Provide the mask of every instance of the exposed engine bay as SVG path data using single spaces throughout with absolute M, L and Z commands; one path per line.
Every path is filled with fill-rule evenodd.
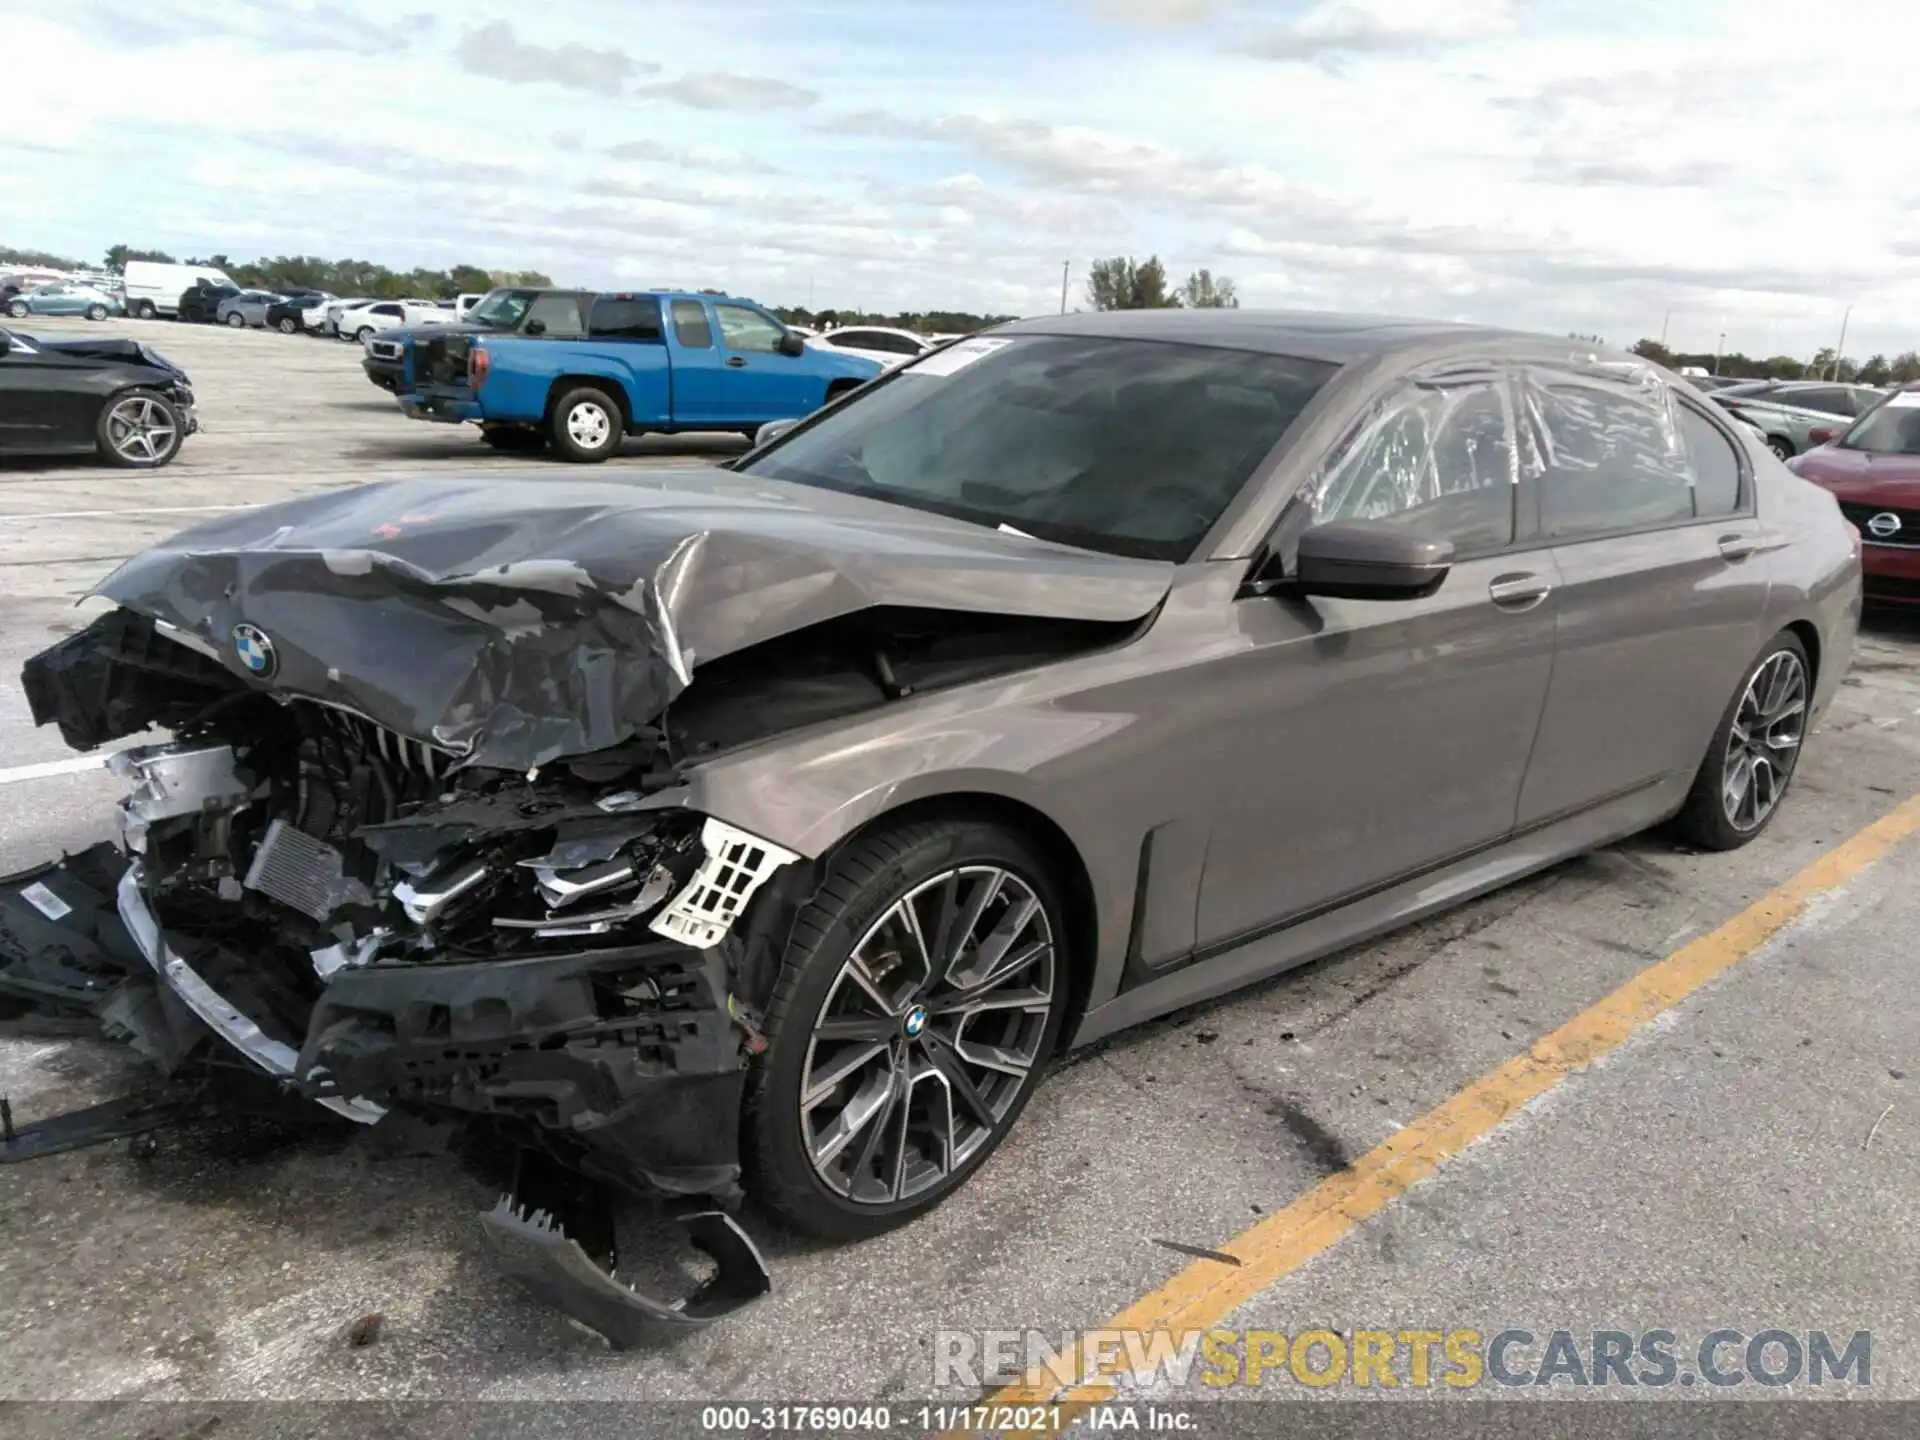
M 399 733 L 339 705 L 249 683 L 191 634 L 121 608 L 28 662 L 22 678 L 34 715 L 82 751 L 163 728 L 173 739 L 115 751 L 107 767 L 125 783 L 116 841 L 0 882 L 0 1013 L 88 1018 L 156 1063 L 169 1083 L 153 1093 L 18 1128 L 7 1113 L 0 1159 L 20 1159 L 158 1128 L 189 1116 L 212 1096 L 301 1097 L 361 1126 L 406 1117 L 482 1124 L 522 1155 L 515 1190 L 482 1220 L 497 1255 L 529 1288 L 619 1345 L 637 1343 L 651 1326 L 715 1320 L 770 1288 L 764 1265 L 730 1213 L 741 1201 L 738 1124 L 747 1068 L 764 1043 L 756 1024 L 813 869 L 803 857 L 676 802 L 685 767 L 722 748 L 1107 638 L 1101 626 L 868 613 L 716 661 L 672 710 L 609 749 L 522 772 L 474 765 L 453 749 Z M 693 1295 L 667 1302 L 615 1281 L 611 1205 L 616 1195 L 645 1195 L 667 1205 L 718 1268 Z

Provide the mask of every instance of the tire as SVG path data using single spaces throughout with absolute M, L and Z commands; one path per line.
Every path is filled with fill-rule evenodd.
M 482 427 L 481 438 L 489 447 L 504 453 L 529 452 L 542 449 L 547 444 L 547 437 L 538 430 L 530 426 L 491 425 Z
M 11 317 L 17 319 L 23 319 L 28 317 L 30 312 L 28 306 L 25 302 L 16 300 L 10 303 L 8 307 L 8 312 Z
M 136 319 L 151 321 L 158 318 L 157 307 L 150 301 L 141 301 L 133 312 Z
M 96 442 L 100 454 L 108 463 L 126 468 L 157 469 L 173 461 L 184 439 L 182 417 L 172 401 L 154 389 L 136 388 L 111 395 L 96 421 Z M 147 444 L 131 443 L 124 427 L 135 426 L 145 433 Z
M 102 322 L 107 318 L 108 312 L 105 306 L 96 304 L 89 307 L 86 311 L 85 316 L 89 321 Z
M 376 333 L 375 328 L 370 326 L 364 326 L 354 333 L 353 338 L 356 342 L 364 345 L 368 339 Z
M 963 1184 L 1001 1143 L 1030 1097 L 1058 1038 L 1066 1007 L 1065 909 L 1057 886 L 1040 854 L 1017 832 L 973 819 L 906 824 L 857 840 L 828 859 L 818 889 L 796 919 L 766 1015 L 767 1047 L 748 1074 L 741 1153 L 749 1191 L 795 1230 L 842 1241 L 879 1234 L 928 1211 Z M 914 991 L 908 961 L 854 980 L 849 957 L 862 949 L 869 961 L 898 960 L 910 947 L 880 948 L 906 933 L 887 922 L 896 905 L 917 894 L 923 933 L 937 936 L 948 884 L 962 916 L 995 871 L 1000 884 L 970 935 L 989 934 L 1031 899 L 1034 917 L 1009 937 L 1011 952 L 1032 957 L 974 992 L 1035 997 L 1025 1006 L 998 1006 L 960 1017 L 939 1007 L 956 993 L 937 973 L 929 991 Z M 1022 1057 L 1021 1073 L 982 1068 L 957 1045 L 992 1047 L 997 1058 Z M 893 1131 L 885 1122 L 900 1115 L 894 1084 L 910 1072 L 905 1104 L 920 1126 Z M 871 1027 L 866 1039 L 816 1041 L 816 1026 L 829 1020 L 838 1028 Z M 934 1091 L 954 1094 L 953 1121 L 940 1141 Z M 833 1081 L 830 1073 L 876 1042 L 886 1049 Z M 861 1125 L 848 1120 L 875 1086 L 885 1095 Z M 949 1078 L 957 1067 L 982 1110 L 954 1085 L 938 1085 L 928 1067 Z M 817 1105 L 803 1112 L 801 1096 L 830 1083 Z M 843 1129 L 852 1133 L 832 1154 L 815 1159 Z M 895 1145 L 868 1146 L 869 1139 L 898 1135 Z M 882 1014 L 881 993 L 896 1003 L 892 1014 Z
M 1780 436 L 1769 436 L 1767 440 L 1768 447 L 1782 462 L 1792 459 L 1797 452 L 1790 441 Z
M 1724 851 L 1742 847 L 1759 835 L 1778 813 L 1796 769 L 1812 695 L 1813 673 L 1803 644 L 1789 631 L 1775 636 L 1747 669 L 1716 730 L 1687 797 L 1673 824 L 1676 835 L 1703 850 Z M 1730 797 L 1743 753 L 1747 780 L 1737 802 Z M 1783 686 L 1774 704 L 1773 685 Z
M 230 312 L 225 323 L 232 328 L 245 328 L 247 323 L 244 315 L 236 311 Z
M 548 438 L 553 450 L 562 458 L 575 463 L 600 463 L 619 451 L 623 435 L 624 422 L 621 409 L 603 389 L 583 385 L 564 393 L 552 404 L 547 421 Z
M 278 322 L 277 327 L 281 334 L 291 335 L 297 333 L 300 327 L 298 322 L 291 317 L 284 317 Z

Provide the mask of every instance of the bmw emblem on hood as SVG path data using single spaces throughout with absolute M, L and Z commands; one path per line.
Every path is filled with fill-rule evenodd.
M 233 627 L 232 636 L 236 652 L 241 662 L 252 675 L 263 679 L 271 677 L 277 668 L 277 653 L 272 642 L 264 632 L 254 625 L 243 623 Z

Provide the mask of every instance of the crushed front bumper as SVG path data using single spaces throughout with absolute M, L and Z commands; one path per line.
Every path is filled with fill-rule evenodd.
M 176 1124 L 209 1108 L 204 1066 L 237 1051 L 261 1077 L 365 1126 L 394 1110 L 481 1120 L 521 1147 L 520 1179 L 482 1223 L 499 1261 L 532 1291 L 620 1347 L 638 1344 L 662 1325 L 704 1324 L 724 1316 L 771 1288 L 764 1264 L 749 1239 L 721 1208 L 739 1200 L 737 1139 L 744 1070 L 721 954 L 661 940 L 619 949 L 464 963 L 396 963 L 340 968 L 325 979 L 301 1045 L 268 1032 L 207 977 L 239 974 L 240 958 L 205 942 L 172 939 L 141 885 L 140 866 L 107 844 L 0 881 L 0 1014 L 64 1027 L 88 1020 L 98 1034 L 129 1042 L 173 1079 L 152 1092 L 22 1126 L 0 1100 L 0 1162 L 20 1161 Z M 614 1277 L 613 1226 L 607 1216 L 612 1190 L 668 1197 L 691 1240 L 717 1263 L 714 1276 L 689 1296 L 671 1301 L 637 1292 Z

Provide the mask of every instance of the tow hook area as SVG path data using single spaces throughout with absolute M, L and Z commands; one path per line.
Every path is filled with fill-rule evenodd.
M 695 1246 L 715 1262 L 715 1273 L 688 1296 L 668 1302 L 619 1280 L 612 1193 L 606 1185 L 553 1162 L 540 1151 L 522 1150 L 513 1193 L 503 1195 L 494 1209 L 480 1218 L 501 1267 L 543 1301 L 602 1336 L 618 1351 L 638 1347 L 670 1330 L 702 1326 L 729 1316 L 771 1290 L 771 1277 L 756 1247 L 730 1215 L 715 1209 L 688 1210 L 675 1217 Z

